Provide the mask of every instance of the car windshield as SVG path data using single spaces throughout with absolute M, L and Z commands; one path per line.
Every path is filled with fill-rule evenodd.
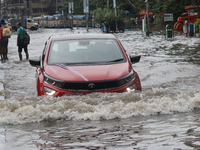
M 79 40 L 59 41 L 54 41 L 52 42 L 49 54 L 48 60 L 48 64 L 61 64 L 59 63 L 66 64 L 82 64 L 93 63 L 91 64 L 97 63 L 120 62 L 125 60 L 124 56 L 116 40 L 110 39 L 112 40 L 103 40 L 94 39 L 90 40 Z

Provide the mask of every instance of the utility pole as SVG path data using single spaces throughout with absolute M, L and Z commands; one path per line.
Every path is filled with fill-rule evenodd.
M 86 23 L 87 33 L 89 30 L 89 24 L 88 26 L 89 22 L 89 0 L 86 0 Z
M 113 7 L 115 10 L 115 15 L 116 27 L 116 34 L 118 32 L 117 21 L 117 15 L 116 4 L 116 0 L 113 0 Z
M 1 14 L 2 16 L 1 12 L 2 8 L 1 10 L 1 0 L 0 1 L 0 18 L 2 17 Z
M 99 5 L 99 0 L 96 0 L 96 9 L 100 8 L 99 7 L 99 6 L 98 3 Z
M 199 0 L 196 0 L 197 6 L 197 19 L 199 19 Z
M 29 0 L 29 16 L 31 16 L 31 1 Z
M 159 3 L 159 23 L 161 26 L 161 21 L 160 8 L 160 0 L 158 1 Z
M 9 17 L 11 18 L 11 0 L 10 1 L 10 13 Z
M 107 7 L 109 10 L 109 0 L 107 0 Z
M 58 1 L 56 0 L 56 15 L 58 12 Z
M 115 14 L 116 26 L 116 33 L 118 33 L 118 32 L 117 19 L 117 11 L 115 7 Z
M 73 4 L 72 0 L 70 0 L 69 5 L 68 3 L 69 10 L 69 14 L 71 14 L 70 18 L 71 20 L 71 29 L 73 29 L 73 13 L 74 9 L 73 11 L 74 7 L 73 9 Z
M 19 1 L 19 18 L 20 16 L 20 0 Z M 0 1 L 1 1 L 2 0 L 0 0 Z
M 73 5 L 73 2 L 71 0 L 71 29 L 73 29 L 73 7 L 72 9 Z
M 146 34 L 149 35 L 150 29 L 149 15 L 149 7 L 148 0 L 144 1 L 146 2 L 146 6 L 147 20 L 148 25 L 147 29 Z
M 43 0 L 41 0 L 42 10 L 42 15 L 43 13 Z

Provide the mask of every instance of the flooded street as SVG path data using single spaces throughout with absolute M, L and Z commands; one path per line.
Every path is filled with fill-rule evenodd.
M 149 37 L 144 37 L 140 29 L 128 30 L 123 33 L 116 34 L 116 35 L 126 50 L 128 54 L 142 55 L 139 63 L 133 65 L 134 69 L 139 75 L 142 87 L 142 92 L 130 93 L 93 93 L 85 95 L 71 95 L 60 97 L 53 97 L 47 96 L 37 97 L 36 88 L 35 68 L 31 67 L 28 61 L 25 61 L 25 55 L 23 52 L 23 57 L 24 61 L 20 62 L 19 60 L 16 42 L 17 35 L 14 32 L 9 42 L 9 61 L 3 64 L 6 71 L 4 84 L 6 97 L 0 104 L 0 124 L 6 124 L 6 149 L 11 150 L 19 150 L 26 149 L 30 150 L 47 149 L 74 149 L 81 150 L 85 149 L 96 150 L 101 150 L 105 149 L 114 150 L 134 149 L 139 150 L 181 150 L 200 149 L 200 45 L 200 38 L 185 38 L 182 34 L 177 34 L 173 40 L 166 40 L 164 31 L 156 31 Z M 73 29 L 40 29 L 37 31 L 29 31 L 32 43 L 28 46 L 30 59 L 38 58 L 42 53 L 45 42 L 50 35 L 86 33 L 84 34 L 101 33 L 100 29 L 92 29 L 87 33 L 85 28 Z

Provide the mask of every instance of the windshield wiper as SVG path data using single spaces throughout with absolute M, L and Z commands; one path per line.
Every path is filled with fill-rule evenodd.
M 80 62 L 76 63 L 58 63 L 54 65 L 63 65 L 68 66 L 77 65 L 81 65 L 84 64 L 82 65 L 88 64 L 92 64 L 94 62 Z
M 108 62 L 117 62 L 125 60 L 123 59 L 125 58 L 122 58 L 118 59 L 110 61 Z

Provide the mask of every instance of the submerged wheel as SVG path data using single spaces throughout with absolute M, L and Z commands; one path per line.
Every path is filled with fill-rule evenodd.
M 33 30 L 36 28 L 32 26 L 30 29 Z

